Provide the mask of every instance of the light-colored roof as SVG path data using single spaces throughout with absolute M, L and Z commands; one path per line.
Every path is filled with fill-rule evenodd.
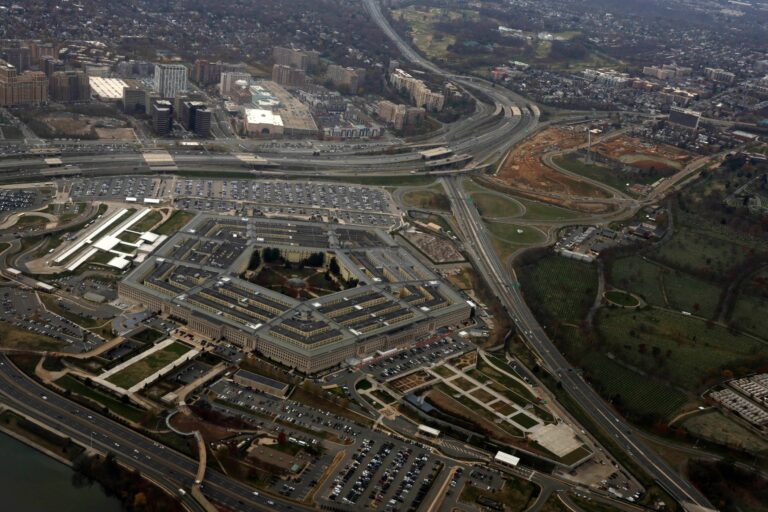
M 418 426 L 418 430 L 430 435 L 434 436 L 436 437 L 440 435 L 441 431 L 437 429 L 422 424 Z
M 269 110 L 263 109 L 245 109 L 245 112 L 248 124 L 264 124 L 276 126 L 283 126 L 283 121 L 280 115 L 276 114 Z
M 453 152 L 449 148 L 443 147 L 437 147 L 420 152 L 420 155 L 425 158 L 430 158 L 438 156 L 447 155 Z
M 115 100 L 122 99 L 123 95 L 123 88 L 129 85 L 121 79 L 115 78 L 108 78 L 92 76 L 89 79 L 90 86 L 95 95 L 103 99 L 108 99 Z
M 504 452 L 498 451 L 494 458 L 494 461 L 509 465 L 516 466 L 520 462 L 520 458 Z
M 126 268 L 130 263 L 131 262 L 127 259 L 120 257 L 115 257 L 110 260 L 108 264 L 109 266 L 117 268 L 121 270 Z

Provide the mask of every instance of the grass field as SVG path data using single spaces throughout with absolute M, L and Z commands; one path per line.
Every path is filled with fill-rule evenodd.
M 703 413 L 694 415 L 684 420 L 681 425 L 694 435 L 704 439 L 714 441 L 720 444 L 736 446 L 748 452 L 764 454 L 768 453 L 768 440 L 759 436 L 716 410 L 712 410 Z
M 26 214 L 19 217 L 14 227 L 19 228 L 26 228 L 41 227 L 46 225 L 50 221 L 46 218 L 38 215 L 30 214 Z
M 0 346 L 7 348 L 11 348 L 46 351 L 47 350 L 61 350 L 65 345 L 65 343 L 30 331 L 24 328 L 17 327 L 12 324 L 0 320 L 0 329 L 3 331 L 0 334 Z
M 634 307 L 639 305 L 638 301 L 635 297 L 628 293 L 623 291 L 617 290 L 611 290 L 605 293 L 605 298 L 609 301 L 620 306 L 627 307 Z
M 133 364 L 110 376 L 107 380 L 113 384 L 122 388 L 127 389 L 148 377 L 190 351 L 190 347 L 178 342 L 172 344 L 137 361 Z
M 156 224 L 162 220 L 162 215 L 158 210 L 153 210 L 133 225 L 129 227 L 130 230 L 135 231 L 143 232 L 151 230 Z
M 543 312 L 550 321 L 579 325 L 586 316 L 595 299 L 597 292 L 597 270 L 596 266 L 552 254 L 548 254 L 533 265 L 525 266 L 518 275 L 525 298 L 534 310 Z
M 749 255 L 753 245 L 740 243 L 730 238 L 714 232 L 700 230 L 696 228 L 677 229 L 673 237 L 659 248 L 653 255 L 654 259 L 667 263 L 676 268 L 689 269 L 715 275 L 725 275 L 729 269 L 742 263 Z
M 194 213 L 181 210 L 177 210 L 166 221 L 155 229 L 154 232 L 161 235 L 172 235 L 178 231 L 194 217 Z
M 522 219 L 545 222 L 568 221 L 578 218 L 584 215 L 573 211 L 536 201 L 514 196 L 509 196 L 509 202 L 513 203 L 516 209 L 524 208 L 525 212 L 519 217 Z M 464 188 L 477 203 L 477 206 L 482 214 L 482 202 L 486 196 L 502 197 L 492 190 L 482 186 L 470 179 L 466 179 L 462 182 Z M 502 203 L 504 208 L 508 208 L 513 205 Z M 476 196 L 481 196 L 481 201 L 476 200 Z M 488 216 L 485 212 L 483 215 Z M 492 207 L 490 211 L 494 211 Z
M 509 223 L 497 222 L 487 222 L 486 225 L 490 233 L 494 236 L 517 245 L 528 245 L 539 244 L 545 242 L 547 238 L 543 232 L 533 227 Z
M 718 304 L 721 291 L 721 287 L 690 275 L 675 271 L 664 273 L 663 278 L 664 288 L 669 302 L 669 306 L 675 309 L 694 313 L 707 318 L 714 317 Z
M 765 336 L 768 331 L 768 300 L 759 297 L 742 294 L 737 298 L 731 317 L 733 324 L 740 329 L 758 336 Z
M 594 180 L 631 195 L 630 186 L 636 184 L 650 184 L 669 174 L 667 173 L 642 174 L 634 172 L 626 172 L 615 170 L 605 166 L 596 164 L 588 164 L 581 158 L 575 155 L 571 154 L 562 157 L 554 158 L 553 161 L 556 165 L 566 170 L 584 177 Z
M 450 203 L 448 198 L 444 193 L 428 189 L 424 190 L 411 190 L 403 194 L 403 201 L 406 207 L 414 208 L 427 209 L 446 211 L 450 211 Z
M 602 183 L 622 192 L 629 193 L 629 185 L 633 184 L 628 173 L 621 173 L 604 166 L 595 164 L 587 164 L 581 159 L 574 155 L 566 155 L 568 156 L 557 157 L 552 160 L 554 164 L 568 171 Z
M 481 215 L 485 218 L 489 219 L 513 217 L 520 216 L 523 212 L 523 208 L 517 200 L 503 196 L 498 193 L 488 192 L 475 192 L 470 195 Z
M 670 416 L 686 402 L 686 395 L 666 385 L 657 382 L 623 367 L 601 353 L 592 353 L 582 359 L 581 365 L 590 377 L 592 384 L 600 388 L 604 396 L 612 398 L 614 402 L 620 402 L 622 409 L 637 414 L 653 414 L 659 417 L 665 418 Z
M 599 332 L 607 344 L 605 348 L 623 361 L 668 381 L 687 390 L 695 391 L 712 369 L 719 375 L 721 369 L 742 365 L 743 361 L 765 350 L 765 345 L 746 337 L 731 333 L 728 329 L 674 312 L 659 310 L 604 310 L 599 312 L 596 319 Z
M 112 395 L 93 387 L 90 387 L 78 379 L 70 375 L 66 375 L 54 382 L 64 389 L 68 390 L 74 394 L 79 395 L 92 400 L 106 407 L 115 414 L 123 417 L 131 421 L 139 422 L 147 412 L 130 404 L 124 403 L 119 399 Z

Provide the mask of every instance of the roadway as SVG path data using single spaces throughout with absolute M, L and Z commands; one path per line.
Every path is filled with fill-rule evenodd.
M 496 255 L 477 209 L 466 200 L 467 195 L 456 178 L 443 178 L 450 199 L 452 211 L 464 236 L 464 246 L 486 281 L 514 321 L 518 331 L 538 355 L 543 367 L 547 369 L 591 419 L 613 438 L 617 446 L 633 459 L 663 488 L 676 500 L 685 506 L 690 504 L 711 508 L 709 501 L 693 486 L 677 473 L 658 455 L 633 433 L 634 429 L 617 414 L 574 369 L 556 347 L 525 303 L 518 285 Z
M 204 509 L 191 498 L 189 491 L 195 483 L 198 462 L 155 441 L 121 424 L 92 411 L 53 392 L 30 378 L 13 365 L 5 355 L 0 355 L 0 401 L 22 414 L 51 428 L 81 445 L 105 454 L 113 453 L 121 464 L 138 471 L 144 476 L 161 485 L 172 494 L 180 497 L 187 508 L 193 511 Z M 209 500 L 225 506 L 230 510 L 239 512 L 256 511 L 310 511 L 311 507 L 264 494 L 254 495 L 254 489 L 215 471 L 208 470 L 201 490 Z M 185 489 L 185 494 L 180 493 L 178 489 Z
M 449 196 L 452 211 L 464 236 L 465 248 L 489 285 L 514 321 L 517 329 L 539 356 L 543 366 L 563 385 L 563 389 L 577 402 L 591 419 L 615 439 L 617 445 L 629 456 L 634 458 L 672 497 L 685 506 L 690 505 L 712 508 L 708 500 L 693 486 L 678 474 L 659 456 L 632 433 L 633 428 L 615 413 L 612 409 L 574 369 L 556 347 L 525 303 L 518 285 L 495 254 L 477 209 L 466 200 L 467 195 L 456 177 L 445 177 L 443 181 Z M 366 11 L 408 60 L 434 73 L 457 79 L 458 77 L 444 71 L 423 57 L 402 39 L 385 18 L 376 0 L 362 0 Z M 466 78 L 456 80 L 466 86 L 478 86 L 503 104 L 516 102 L 524 106 L 524 99 L 502 88 L 490 87 L 481 79 Z M 526 128 L 535 129 L 538 119 L 538 109 L 534 104 L 528 103 L 534 121 Z M 521 139 L 528 133 L 527 129 L 517 139 Z

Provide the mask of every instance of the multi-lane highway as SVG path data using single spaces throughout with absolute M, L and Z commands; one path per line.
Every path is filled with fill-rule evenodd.
M 148 478 L 164 486 L 168 491 L 181 497 L 188 509 L 193 511 L 204 510 L 191 497 L 189 490 L 194 485 L 198 462 L 160 444 L 123 425 L 91 411 L 78 404 L 54 393 L 31 379 L 15 367 L 6 356 L 0 355 L 0 401 L 32 419 L 39 421 L 82 445 L 104 453 L 114 453 L 120 463 L 139 471 Z M 254 493 L 253 489 L 218 472 L 209 470 L 206 474 L 202 490 L 206 497 L 234 511 L 308 511 L 312 508 L 275 497 Z
M 544 367 L 550 371 L 595 423 L 601 426 L 609 435 L 613 436 L 618 446 L 637 461 L 670 495 L 685 506 L 691 505 L 711 508 L 709 501 L 694 487 L 677 473 L 663 460 L 632 433 L 633 428 L 614 412 L 610 406 L 574 370 L 552 342 L 527 306 L 516 283 L 496 255 L 478 212 L 474 206 L 466 201 L 467 195 L 456 177 L 445 177 L 443 181 L 450 197 L 451 209 L 464 236 L 465 246 L 484 277 L 514 321 L 518 330 L 538 354 Z M 491 88 L 482 80 L 455 76 L 442 70 L 410 47 L 390 25 L 381 10 L 377 0 L 362 0 L 367 12 L 407 59 L 434 73 L 449 76 L 466 87 L 477 86 L 501 105 L 516 103 L 529 106 L 535 120 L 515 136 L 511 143 L 519 141 L 536 125 L 538 109 L 535 105 L 526 103 L 525 99 L 501 88 Z
M 519 287 L 495 253 L 476 206 L 466 201 L 467 195 L 457 178 L 444 178 L 443 181 L 448 192 L 451 204 L 451 209 L 464 237 L 465 247 L 490 287 L 513 319 L 518 331 L 538 354 L 543 366 L 563 385 L 563 389 L 575 400 L 594 422 L 606 431 L 626 454 L 636 460 L 639 465 L 674 498 L 684 505 L 694 505 L 711 508 L 711 504 L 700 492 L 675 471 L 658 455 L 633 433 L 633 428 L 616 413 L 572 367 L 556 347 L 525 303 Z

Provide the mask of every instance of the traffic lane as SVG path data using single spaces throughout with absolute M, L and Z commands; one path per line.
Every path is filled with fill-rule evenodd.
M 106 449 L 115 452 L 120 448 L 130 449 L 141 448 L 145 451 L 162 450 L 153 452 L 157 455 L 162 452 L 162 457 L 154 457 L 152 466 L 146 466 L 152 471 L 156 465 L 164 466 L 164 471 L 157 476 L 169 475 L 180 483 L 192 485 L 197 468 L 197 462 L 148 439 L 117 423 L 87 411 L 73 412 L 80 406 L 70 402 L 32 381 L 18 370 L 3 356 L 0 360 L 0 374 L 5 378 L 0 378 L 0 391 L 26 406 L 31 417 L 50 425 L 52 423 L 61 425 L 85 446 L 90 442 L 90 432 L 101 430 L 101 434 L 106 435 L 112 444 Z M 235 498 L 239 506 L 235 510 L 273 510 L 276 506 L 268 504 L 270 500 L 277 502 L 280 510 L 307 509 L 296 504 L 287 504 L 275 498 L 255 497 L 252 489 L 212 470 L 207 474 L 205 494 L 216 500 L 226 497 L 227 491 L 237 494 L 229 498 Z M 69 425 L 55 419 L 58 414 L 71 416 L 71 420 Z M 135 460 L 127 451 L 126 463 L 131 466 Z M 19 395 L 19 389 L 25 393 Z
M 499 269 L 497 260 L 487 252 L 487 239 L 481 229 L 477 229 L 473 224 L 477 221 L 471 209 L 461 201 L 455 201 L 459 194 L 451 180 L 447 180 L 453 191 L 451 197 L 459 210 L 463 210 L 473 222 L 463 222 L 464 226 L 479 240 L 478 249 L 484 252 L 486 257 L 481 259 L 480 263 L 490 262 L 486 269 L 494 279 L 490 281 L 491 287 L 495 288 L 510 312 L 520 318 L 532 334 L 527 336 L 549 368 L 556 370 L 563 367 L 569 367 L 565 359 L 547 337 L 525 304 L 519 291 L 500 286 L 505 281 L 502 273 Z M 687 482 L 664 467 L 658 457 L 647 453 L 649 449 L 635 444 L 633 440 L 629 440 L 626 434 L 615 426 L 623 423 L 614 415 L 614 422 L 605 419 L 609 416 L 603 411 L 607 406 L 585 382 L 581 381 L 575 388 L 583 395 L 579 403 L 586 402 L 590 407 L 587 412 L 600 423 L 608 425 L 615 437 L 627 441 L 623 450 L 630 450 L 627 446 L 634 446 L 636 451 L 654 471 L 656 477 L 675 498 L 682 501 L 689 500 L 700 503 L 709 503 L 702 495 L 700 500 L 692 498 L 697 495 Z M 566 373 L 569 379 L 574 377 L 571 373 Z

